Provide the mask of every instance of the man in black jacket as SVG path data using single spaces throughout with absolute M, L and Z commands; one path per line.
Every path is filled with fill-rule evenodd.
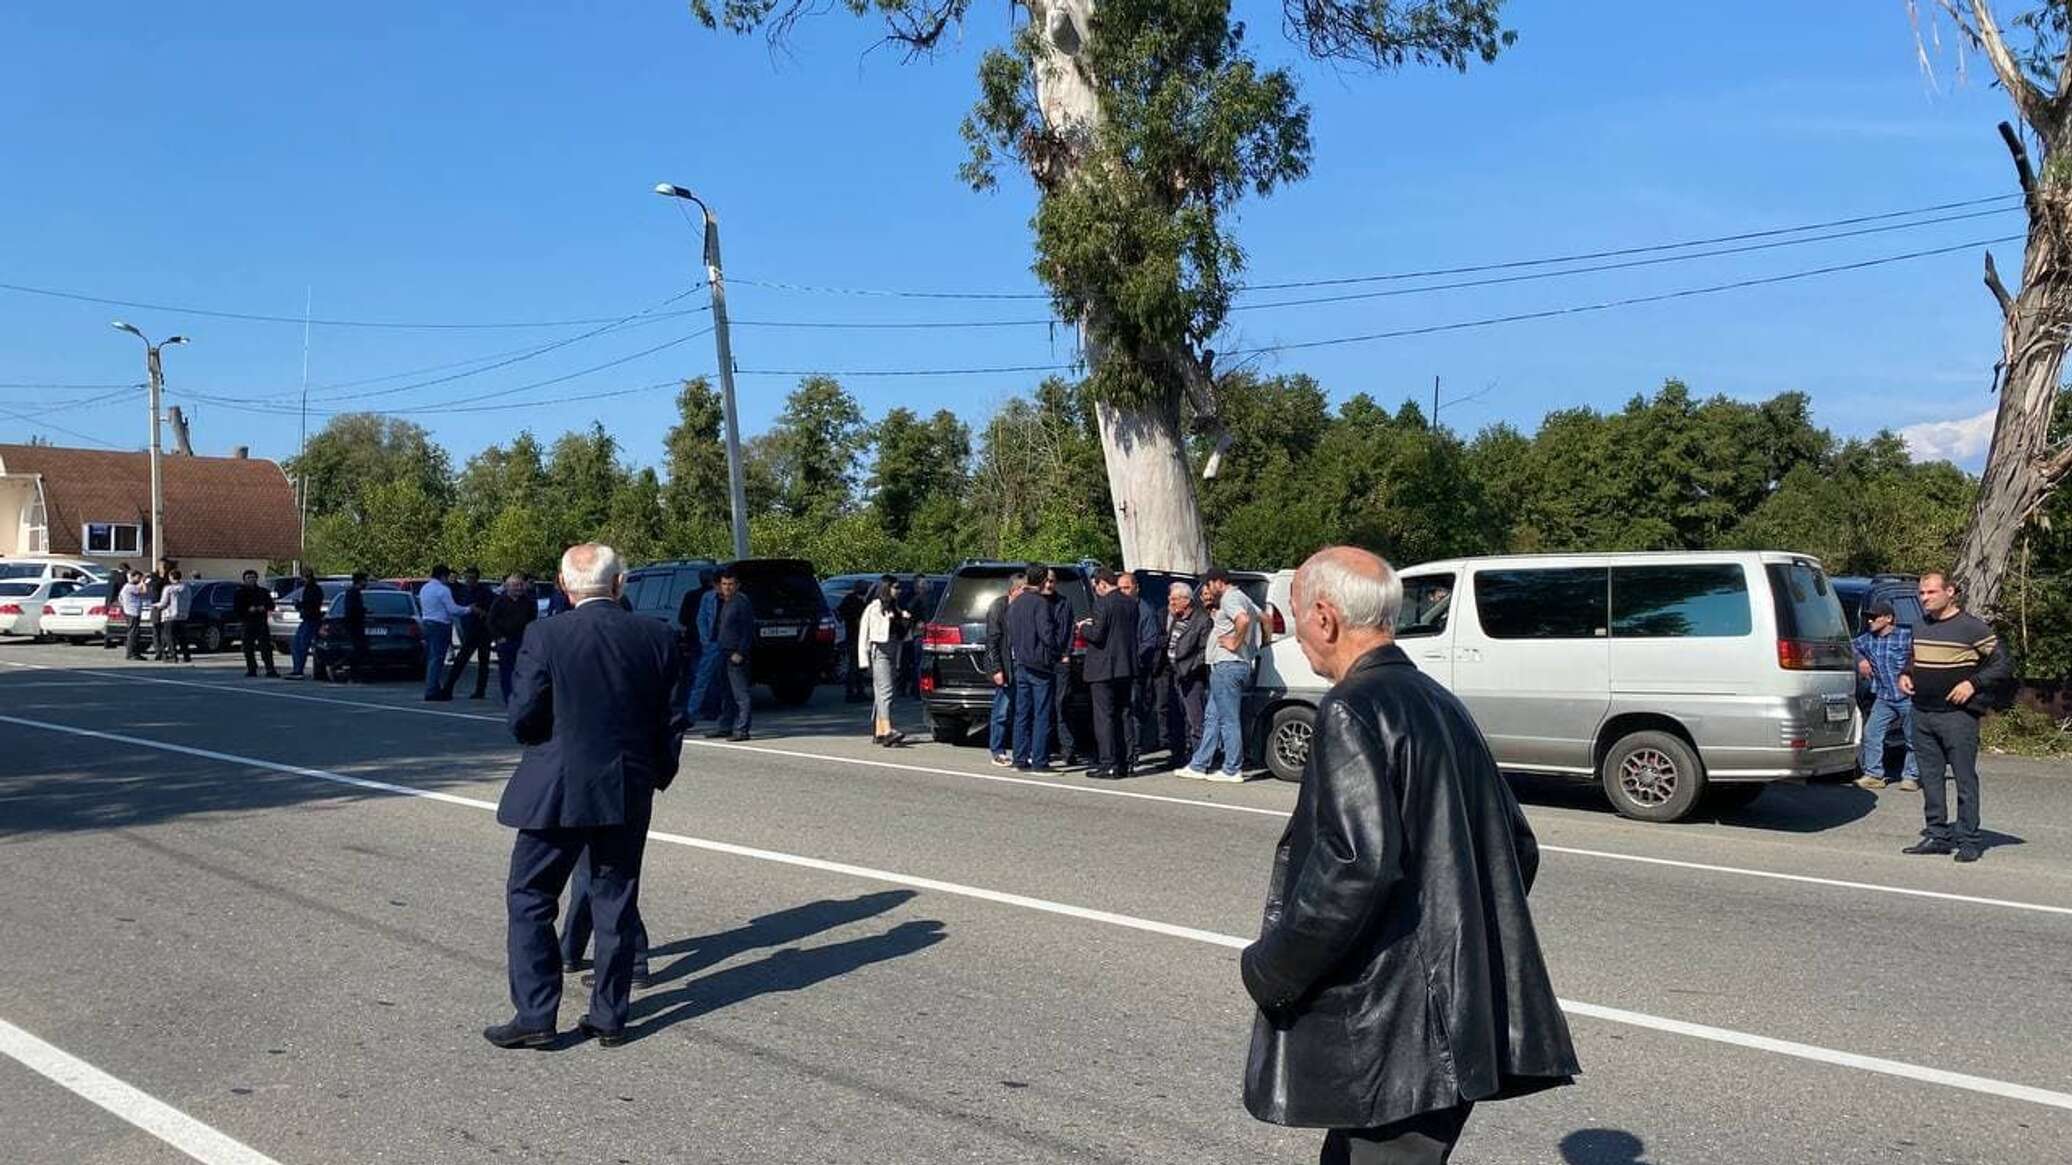
M 984 667 L 994 687 L 988 727 L 988 744 L 992 762 L 997 767 L 1010 767 L 1014 761 L 1009 751 L 1014 704 L 1013 669 L 1007 624 L 1007 613 L 1010 605 L 1023 591 L 1026 579 L 1018 574 L 1010 580 L 1009 588 L 988 606 L 985 621 Z
M 591 874 L 589 898 L 596 942 L 596 969 L 590 1007 L 578 1026 L 608 1048 L 624 1041 L 635 954 L 639 877 L 654 793 L 669 786 L 677 773 L 687 697 L 676 636 L 666 625 L 625 612 L 616 601 L 623 577 L 617 554 L 605 545 L 580 544 L 563 554 L 560 583 L 577 605 L 569 614 L 537 624 L 524 635 L 506 722 L 525 752 L 496 809 L 499 823 L 517 830 L 507 883 L 508 971 L 515 1018 L 484 1030 L 484 1037 L 499 1047 L 545 1047 L 555 1039 L 564 968 L 554 926 L 559 896 L 578 863 L 588 858 Z
M 1006 627 L 1014 687 L 1013 767 L 1022 771 L 1043 771 L 1049 769 L 1049 742 L 1058 672 L 1068 641 L 1061 633 L 1061 624 L 1054 614 L 1053 601 L 1043 594 L 1050 573 L 1044 566 L 1030 566 L 1025 575 L 1025 589 L 1007 608 Z
M 240 626 L 240 634 L 248 678 L 258 676 L 256 653 L 263 658 L 266 677 L 279 678 L 273 659 L 271 636 L 267 617 L 276 605 L 272 592 L 260 584 L 257 572 L 248 570 L 242 573 L 242 582 L 233 597 L 233 613 Z
M 866 668 L 857 663 L 857 643 L 861 620 L 868 605 L 870 584 L 863 580 L 858 580 L 837 606 L 835 613 L 844 628 L 846 645 L 844 673 L 846 702 L 854 703 L 869 700 L 870 677 Z
M 1199 604 L 1191 585 L 1176 581 L 1169 586 L 1167 608 L 1161 621 L 1154 696 L 1171 752 L 1171 766 L 1183 766 L 1199 746 L 1208 684 L 1208 669 L 1204 652 L 1213 628 L 1213 620 Z
M 1402 585 L 1384 561 L 1355 547 L 1332 547 L 1315 554 L 1299 571 L 1292 587 L 1298 640 L 1313 670 L 1334 685 L 1319 704 L 1305 780 L 1275 857 L 1260 936 L 1240 957 L 1243 985 L 1259 1007 L 1245 1080 L 1245 1104 L 1257 1119 L 1290 1126 L 1325 1128 L 1323 1162 L 1438 1163 L 1446 1160 L 1476 1102 L 1518 1096 L 1569 1083 L 1579 1069 L 1525 901 L 1537 864 L 1537 843 L 1472 719 L 1458 699 L 1416 669 L 1392 639 Z
M 1129 776 L 1128 740 L 1124 723 L 1132 717 L 1131 696 L 1136 674 L 1139 631 L 1139 608 L 1136 599 L 1120 591 L 1115 573 L 1104 567 L 1094 572 L 1095 601 L 1090 615 L 1079 624 L 1088 645 L 1083 664 L 1083 676 L 1091 690 L 1098 757 L 1087 776 L 1097 779 L 1121 779 Z
M 492 634 L 489 615 L 498 592 L 482 581 L 479 568 L 471 565 L 465 569 L 463 581 L 453 587 L 455 600 L 466 608 L 458 627 L 459 648 L 451 671 L 446 675 L 444 693 L 449 700 L 456 690 L 471 657 L 477 660 L 476 684 L 471 698 L 485 700 L 491 657 Z
M 1138 604 L 1138 630 L 1135 675 L 1131 690 L 1131 714 L 1125 719 L 1126 763 L 1133 772 L 1139 768 L 1143 753 L 1156 749 L 1163 721 L 1163 706 L 1157 700 L 1159 649 L 1162 645 L 1162 608 L 1151 603 L 1141 592 L 1139 581 L 1134 573 L 1126 571 L 1117 575 L 1118 590 Z
M 706 736 L 740 742 L 750 740 L 751 710 L 750 671 L 757 630 L 752 602 L 740 588 L 738 577 L 730 566 L 721 570 L 716 583 L 718 602 L 712 647 L 720 653 L 725 684 L 720 693 L 720 708 L 717 725 Z
M 362 683 L 371 669 L 371 648 L 367 631 L 367 614 L 364 593 L 369 578 L 365 571 L 355 571 L 341 601 L 341 618 L 350 648 L 348 672 L 350 680 L 355 683 Z

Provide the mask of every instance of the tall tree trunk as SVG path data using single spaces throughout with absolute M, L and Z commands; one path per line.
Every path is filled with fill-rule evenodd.
M 2004 312 L 1996 423 L 1970 524 L 1960 545 L 1954 571 L 1967 607 L 1984 612 L 1996 610 L 2018 538 L 2072 464 L 2072 448 L 2051 449 L 2050 432 L 2072 314 L 2072 190 L 2035 176 L 2018 137 L 2006 122 L 2001 125 L 2027 196 L 2029 227 L 2019 294 L 2009 296 L 1988 255 L 1985 280 Z M 2047 157 L 2060 144 L 2045 139 Z
M 1157 400 L 1146 403 L 1097 401 L 1095 407 L 1125 568 L 1197 572 L 1208 567 L 1208 546 L 1184 436 L 1180 392 L 1173 389 Z M 1031 0 L 1031 18 L 1042 30 L 1035 72 L 1038 102 L 1047 125 L 1067 145 L 1029 159 L 1039 193 L 1078 180 L 1101 123 L 1098 91 L 1082 59 L 1094 0 Z M 1096 367 L 1104 355 L 1095 327 L 1081 327 L 1087 364 Z

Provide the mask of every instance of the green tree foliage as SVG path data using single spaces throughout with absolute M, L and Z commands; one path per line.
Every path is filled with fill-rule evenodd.
M 804 378 L 788 398 L 768 437 L 767 450 L 778 506 L 795 517 L 839 515 L 851 506 L 855 484 L 854 466 L 869 437 L 863 409 L 839 382 L 822 375 Z
M 972 555 L 1007 559 L 1038 558 L 1068 560 L 1086 556 L 1113 559 L 1117 552 L 1117 538 L 1101 450 L 1085 386 L 1053 378 L 1040 384 L 1032 399 L 1015 398 L 998 411 L 981 434 L 970 491 L 970 551 Z
M 339 513 L 357 517 L 363 513 L 360 494 L 369 483 L 412 480 L 422 494 L 442 507 L 452 498 L 453 485 L 450 458 L 423 427 L 408 421 L 367 413 L 337 415 L 307 441 L 304 451 L 283 464 L 290 477 L 304 484 L 307 509 L 314 518 Z
M 960 498 L 968 484 L 971 443 L 970 430 L 951 412 L 941 409 L 925 422 L 908 408 L 894 407 L 870 430 L 876 456 L 867 486 L 878 519 L 893 536 L 905 540 L 922 508 L 939 497 Z
M 679 421 L 667 432 L 664 442 L 664 468 L 667 480 L 662 495 L 665 525 L 671 545 L 686 554 L 691 547 L 709 541 L 711 530 L 726 530 L 730 519 L 729 482 L 723 433 L 724 420 L 721 396 L 703 376 L 685 381 L 677 399 Z

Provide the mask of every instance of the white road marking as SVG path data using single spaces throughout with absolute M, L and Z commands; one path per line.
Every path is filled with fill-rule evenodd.
M 722 749 L 987 782 L 1028 786 L 1060 792 L 1115 797 L 1284 819 L 1290 816 L 1288 810 L 1051 781 L 759 745 L 687 739 L 686 746 Z M 1719 874 L 2072 917 L 2072 907 L 1882 884 L 1542 843 L 1542 852 Z M 319 696 L 264 687 L 174 679 L 156 676 L 124 676 L 133 681 L 240 693 L 371 710 L 409 713 L 443 718 L 503 723 L 502 715 L 460 712 L 443 708 Z M 0 666 L 67 672 L 73 669 L 0 660 Z
M 276 1161 L 198 1120 L 16 1026 L 0 1018 L 0 1053 L 150 1134 L 193 1159 L 211 1165 L 280 1165 Z
M 1590 1003 L 1559 1000 L 1565 1012 L 1578 1016 L 2072 1111 L 2072 1094 L 1705 1025 Z M 691 848 L 951 895 L 1168 936 L 1227 949 L 1243 949 L 1252 940 L 1237 936 L 937 879 L 652 830 L 650 840 Z M 360 788 L 495 811 L 492 802 L 316 769 L 131 736 L 0 714 L 0 722 L 311 778 Z

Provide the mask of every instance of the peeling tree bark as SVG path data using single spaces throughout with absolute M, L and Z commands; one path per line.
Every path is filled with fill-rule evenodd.
M 1173 388 L 1154 401 L 1137 403 L 1096 402 L 1095 409 L 1125 568 L 1199 572 L 1209 565 L 1206 536 L 1184 437 L 1181 390 Z M 1091 0 L 1035 0 L 1029 5 L 1033 23 L 1042 29 L 1035 71 L 1038 104 L 1048 130 L 1062 146 L 1030 155 L 1030 170 L 1040 192 L 1079 180 L 1101 125 L 1098 90 L 1081 57 L 1094 4 Z M 1169 354 L 1178 382 L 1209 394 L 1205 367 L 1187 352 Z M 1089 367 L 1097 367 L 1103 356 L 1097 320 L 1086 320 L 1081 328 L 1084 357 Z

